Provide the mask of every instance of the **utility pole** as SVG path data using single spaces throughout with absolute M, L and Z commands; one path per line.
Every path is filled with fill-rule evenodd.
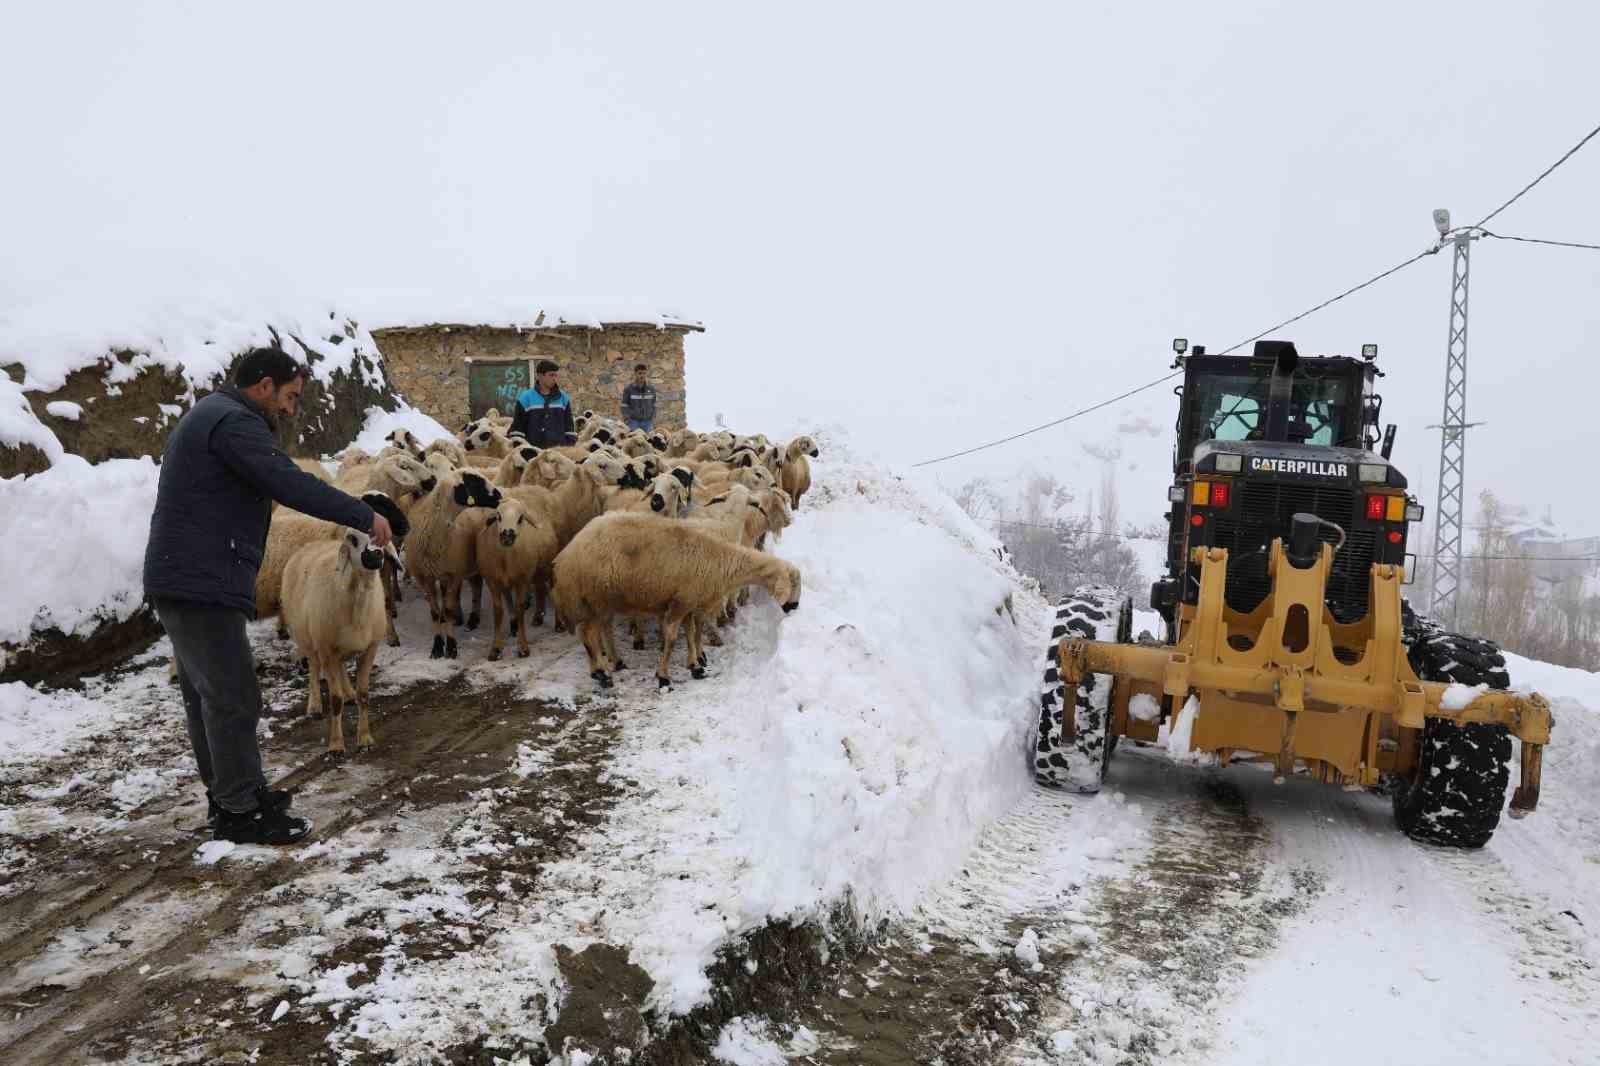
M 1458 592 L 1460 587 L 1464 498 L 1464 455 L 1465 431 L 1478 423 L 1466 422 L 1466 389 L 1470 247 L 1480 234 L 1470 227 L 1452 232 L 1448 210 L 1434 210 L 1433 219 L 1442 241 L 1448 240 L 1454 245 L 1443 411 L 1440 425 L 1441 441 L 1435 537 L 1435 570 L 1429 614 L 1438 621 L 1455 629 L 1459 619 Z

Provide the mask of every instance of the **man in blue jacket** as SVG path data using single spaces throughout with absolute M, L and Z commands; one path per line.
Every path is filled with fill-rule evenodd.
M 306 837 L 310 821 L 289 816 L 290 793 L 266 788 L 257 736 L 261 701 L 245 622 L 255 617 L 255 584 L 271 519 L 271 502 L 370 534 L 373 546 L 384 547 L 393 537 L 387 520 L 366 504 L 301 471 L 274 441 L 275 418 L 296 413 L 307 370 L 281 350 L 260 348 L 246 354 L 237 365 L 234 381 L 199 401 L 174 427 L 164 451 L 144 565 L 145 592 L 170 638 L 194 756 L 207 791 L 215 838 L 242 843 L 288 844 Z
M 520 430 L 531 445 L 543 448 L 576 443 L 577 439 L 570 398 L 557 384 L 558 364 L 543 358 L 536 365 L 535 386 L 520 393 L 517 398 L 512 427 L 513 431 Z

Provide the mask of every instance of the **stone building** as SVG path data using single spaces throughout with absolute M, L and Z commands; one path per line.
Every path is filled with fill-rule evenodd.
M 560 382 L 578 411 L 590 408 L 603 415 L 618 416 L 621 390 L 631 378 L 635 364 L 645 363 L 659 396 L 655 427 L 668 430 L 685 426 L 685 335 L 703 331 L 703 325 L 689 320 L 664 319 L 658 322 L 608 321 L 573 322 L 540 314 L 531 323 L 515 325 L 436 324 L 375 329 L 371 332 L 384 358 L 389 379 L 410 403 L 454 431 L 469 419 L 469 374 L 482 374 L 485 363 L 511 371 L 506 380 L 520 380 L 523 370 L 511 364 L 522 364 L 530 381 L 534 362 L 547 357 L 560 365 Z

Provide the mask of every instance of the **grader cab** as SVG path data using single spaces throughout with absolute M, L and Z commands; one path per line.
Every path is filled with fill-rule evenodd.
M 1403 598 L 1409 526 L 1423 517 L 1402 473 L 1389 462 L 1395 427 L 1380 438 L 1375 356 L 1301 358 L 1291 343 L 1262 341 L 1250 356 L 1212 356 L 1175 345 L 1183 371 L 1173 466 L 1167 574 L 1154 584 L 1150 604 L 1164 618 L 1165 639 L 1132 640 L 1132 603 L 1113 589 L 1087 585 L 1061 600 L 1047 660 L 1033 768 L 1040 782 L 1097 792 L 1118 737 L 1155 742 L 1163 723 L 1193 751 L 1213 753 L 1222 765 L 1243 760 L 1269 761 L 1279 777 L 1307 773 L 1326 783 L 1391 791 L 1397 825 L 1413 838 L 1455 847 L 1482 847 L 1497 827 L 1508 783 L 1512 736 L 1521 741 L 1520 779 L 1509 813 L 1519 818 L 1537 807 L 1542 751 L 1552 728 L 1548 703 L 1538 694 L 1512 692 L 1503 656 L 1493 643 L 1451 633 L 1410 609 Z

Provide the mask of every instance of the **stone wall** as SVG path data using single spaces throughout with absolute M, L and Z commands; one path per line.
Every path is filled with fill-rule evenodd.
M 685 426 L 685 335 L 692 327 L 639 324 L 609 324 L 600 329 L 574 326 L 516 328 L 458 325 L 440 325 L 373 330 L 391 381 L 410 403 L 454 431 L 468 420 L 467 361 L 535 361 L 546 357 L 561 365 L 559 381 L 579 412 L 589 407 L 602 415 L 619 416 L 621 388 L 631 379 L 635 363 L 649 365 L 649 379 L 658 391 L 656 428 L 668 430 Z

